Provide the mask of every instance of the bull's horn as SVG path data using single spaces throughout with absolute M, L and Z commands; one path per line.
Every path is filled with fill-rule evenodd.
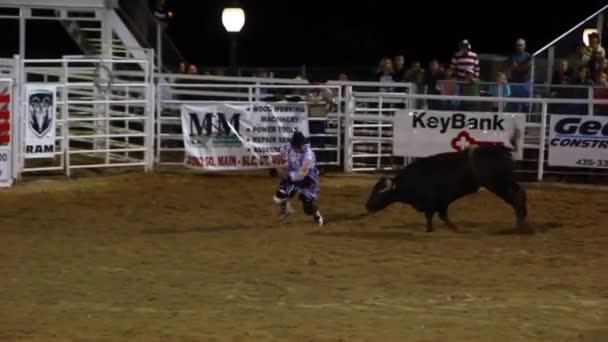
M 393 183 L 391 179 L 386 179 L 385 182 L 385 187 L 380 191 L 382 192 L 386 192 L 392 190 L 393 186 Z

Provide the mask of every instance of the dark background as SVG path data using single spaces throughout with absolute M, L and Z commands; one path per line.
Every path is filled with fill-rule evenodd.
M 408 64 L 413 60 L 427 61 L 432 58 L 448 61 L 461 39 L 468 38 L 475 52 L 506 54 L 511 53 L 515 38 L 523 37 L 528 42 L 528 51 L 536 51 L 606 4 L 605 0 L 583 0 L 560 3 L 528 0 L 486 1 L 377 1 L 310 0 L 241 0 L 240 4 L 246 12 L 246 23 L 239 35 L 238 62 L 240 66 L 353 66 L 376 65 L 383 56 L 404 53 Z M 228 66 L 229 47 L 227 34 L 221 22 L 221 10 L 231 3 L 221 0 L 167 0 L 168 7 L 174 12 L 174 18 L 166 31 L 187 60 L 200 66 Z M 67 36 L 60 25 L 54 22 L 32 21 L 28 23 L 28 58 L 50 57 L 53 51 L 78 54 L 78 48 Z M 0 30 L 5 33 L 1 50 L 3 56 L 10 56 L 18 51 L 18 22 L 13 20 L 1 20 Z
M 244 0 L 239 2 L 246 12 L 246 23 L 239 36 L 239 64 L 284 66 L 289 65 L 375 65 L 383 55 L 392 55 L 398 52 L 404 53 L 408 62 L 415 58 L 424 62 L 432 57 L 447 60 L 456 49 L 460 40 L 468 37 L 475 52 L 507 54 L 511 52 L 516 38 L 522 37 L 527 40 L 529 52 L 537 50 L 606 4 L 606 1 L 594 0 L 570 1 L 559 4 L 555 1 L 445 1 L 346 1 Z M 168 0 L 168 4 L 175 13 L 175 17 L 167 31 L 186 58 L 200 65 L 227 65 L 229 48 L 227 36 L 221 22 L 221 13 L 226 1 L 196 1 Z

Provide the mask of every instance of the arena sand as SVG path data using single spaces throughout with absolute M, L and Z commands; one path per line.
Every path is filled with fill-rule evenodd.
M 375 178 L 323 176 L 320 205 L 327 224 L 319 230 L 304 216 L 297 201 L 289 224 L 279 224 L 272 196 L 279 180 L 265 175 L 205 175 L 170 173 L 130 173 L 107 176 L 66 179 L 31 180 L 0 192 L 0 341 L 535 341 L 608 341 L 608 191 L 529 186 L 530 223 L 540 232 L 532 237 L 500 234 L 514 224 L 511 208 L 486 191 L 462 199 L 449 209 L 454 221 L 467 231 L 462 234 L 453 233 L 436 220 L 436 233 L 425 234 L 423 216 L 400 204 L 373 216 L 359 217 Z

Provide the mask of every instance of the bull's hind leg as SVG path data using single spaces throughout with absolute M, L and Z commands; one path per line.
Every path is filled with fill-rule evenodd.
M 442 208 L 438 211 L 439 217 L 448 227 L 449 228 L 457 232 L 458 232 L 462 231 L 449 219 L 447 212 L 447 207 L 443 207 L 445 208 Z
M 524 189 L 515 181 L 511 181 L 498 186 L 494 189 L 493 187 L 486 187 L 492 192 L 502 199 L 507 203 L 512 206 L 515 211 L 517 223 L 517 230 L 521 233 L 533 234 L 534 230 L 526 223 L 527 213 L 527 197 Z
M 434 211 L 425 211 L 426 225 L 426 230 L 425 230 L 428 234 L 428 232 L 432 232 L 434 230 L 432 220 L 433 222 Z

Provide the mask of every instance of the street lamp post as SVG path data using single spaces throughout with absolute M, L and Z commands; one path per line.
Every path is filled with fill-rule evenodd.
M 240 31 L 244 25 L 245 21 L 245 14 L 242 8 L 236 7 L 229 7 L 224 9 L 222 15 L 222 22 L 226 30 L 230 36 L 230 66 L 231 74 L 236 75 L 237 71 L 237 36 Z

